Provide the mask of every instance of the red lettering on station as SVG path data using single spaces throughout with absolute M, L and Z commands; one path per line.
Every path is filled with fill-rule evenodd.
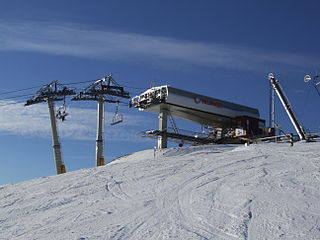
M 202 98 L 198 96 L 194 96 L 194 102 L 198 104 L 201 103 L 203 104 L 212 106 L 217 107 L 223 107 L 223 105 L 221 103 L 217 102 L 211 101 L 207 99 Z

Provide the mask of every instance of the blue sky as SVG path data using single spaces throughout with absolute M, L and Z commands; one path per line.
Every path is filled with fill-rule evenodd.
M 305 74 L 315 75 L 320 71 L 319 22 L 319 5 L 318 1 L 193 1 L 160 1 L 144 0 L 140 1 L 84 0 L 53 1 L 45 0 L 2 0 L 0 11 L 0 64 L 1 80 L 0 93 L 43 85 L 57 79 L 62 83 L 68 83 L 98 79 L 111 73 L 118 82 L 126 86 L 132 97 L 153 84 L 160 85 L 166 84 L 186 90 L 258 108 L 262 118 L 268 120 L 268 87 L 267 74 L 272 71 L 281 82 L 299 118 L 305 127 L 314 131 L 319 131 L 319 97 L 312 84 L 302 82 Z M 27 99 L 26 97 L 8 98 L 32 93 L 38 89 L 0 96 L 0 184 L 20 181 L 55 174 L 47 106 L 42 104 L 25 107 L 21 104 L 6 105 Z M 96 103 L 68 103 L 69 116 L 65 122 L 59 124 L 64 161 L 69 171 L 94 166 Z M 112 127 L 108 124 L 116 107 L 108 104 L 107 108 L 105 156 L 108 160 L 143 149 L 153 148 L 155 141 L 139 138 L 137 132 L 157 127 L 157 116 L 121 106 L 120 110 L 125 116 L 125 123 Z M 277 105 L 277 122 L 289 132 L 294 131 L 282 108 Z M 178 127 L 184 128 L 196 127 L 179 120 Z

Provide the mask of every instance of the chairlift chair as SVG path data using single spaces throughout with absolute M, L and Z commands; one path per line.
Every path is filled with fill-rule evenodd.
M 67 106 L 63 105 L 59 107 L 57 111 L 56 118 L 61 120 L 64 121 L 65 121 L 65 117 L 69 115 L 68 114 L 66 111 L 66 107 Z
M 115 125 L 120 123 L 123 122 L 123 115 L 121 114 L 117 113 L 113 116 L 112 121 L 110 124 L 111 125 Z
M 120 123 L 123 122 L 123 115 L 119 113 L 118 112 L 119 108 L 119 104 L 117 101 L 116 110 L 114 116 L 113 115 L 112 120 L 110 124 L 111 126 L 112 124 L 112 126 Z

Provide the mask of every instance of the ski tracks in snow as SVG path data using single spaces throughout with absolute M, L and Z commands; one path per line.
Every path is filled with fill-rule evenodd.
M 201 160 L 197 161 L 193 161 L 189 153 L 184 156 L 184 161 L 180 162 L 181 166 L 174 166 L 178 171 L 171 175 L 168 175 L 162 183 L 156 187 L 156 200 L 160 215 L 158 219 L 167 219 L 168 224 L 164 224 L 159 234 L 169 238 L 179 238 L 179 236 L 184 236 L 191 239 L 246 239 L 248 234 L 248 224 L 252 216 L 250 209 L 247 204 L 243 203 L 243 199 L 239 200 L 238 207 L 242 209 L 247 209 L 240 215 L 236 215 L 229 211 L 226 206 L 217 208 L 215 201 L 215 192 L 227 185 L 226 179 L 232 178 L 232 176 L 236 176 L 236 171 L 229 172 L 222 169 L 228 168 L 233 164 L 238 165 L 235 163 L 250 161 L 250 159 L 238 160 L 237 159 L 232 162 L 228 162 L 223 165 L 219 161 L 223 155 L 219 155 L 221 151 L 214 150 L 215 154 L 208 155 L 207 152 L 192 153 L 192 155 L 198 155 Z M 176 154 L 166 153 L 167 157 L 162 159 L 162 164 L 170 166 L 170 161 L 172 161 Z M 224 218 L 223 224 L 218 224 L 222 218 Z M 227 224 L 230 220 L 233 224 L 230 226 Z M 251 203 L 251 198 L 247 202 Z M 238 206 L 233 205 L 233 208 Z
M 87 240 L 106 239 L 110 240 L 145 239 L 151 240 L 166 239 L 200 240 L 209 239 L 227 240 L 272 239 L 317 239 L 320 234 L 320 156 L 317 145 L 308 145 L 312 151 L 306 150 L 304 146 L 297 144 L 292 148 L 286 145 L 268 144 L 246 146 L 206 146 L 158 150 L 154 159 L 152 150 L 140 152 L 115 161 L 105 166 L 17 184 L 0 187 L 0 231 L 3 235 L 0 239 L 58 239 Z
M 254 145 L 246 149 L 242 147 L 226 152 L 216 151 L 208 156 L 205 151 L 186 154 L 180 164 L 191 161 L 191 155 L 197 155 L 201 161 L 195 161 L 185 169 L 181 168 L 173 175 L 167 177 L 163 184 L 165 188 L 159 188 L 158 206 L 159 210 L 165 211 L 164 217 L 171 223 L 164 226 L 165 236 L 187 236 L 192 239 L 261 239 L 265 236 L 270 236 L 266 239 L 278 239 L 283 238 L 302 239 L 319 231 L 319 217 L 316 212 L 320 209 L 320 205 L 313 206 L 313 212 L 299 209 L 293 205 L 310 207 L 307 202 L 310 197 L 308 194 L 299 194 L 300 191 L 305 192 L 313 185 L 308 180 L 305 184 L 297 183 L 295 187 L 292 182 L 295 178 L 299 179 L 299 174 L 296 169 L 292 173 L 288 167 L 287 159 L 290 154 L 296 162 L 295 154 L 287 151 L 270 152 L 271 149 L 263 149 L 266 146 Z M 313 222 L 309 229 L 306 223 L 303 231 L 294 224 L 295 218 L 285 217 L 290 215 L 299 216 L 301 212 L 300 221 Z M 316 198 L 319 194 L 319 187 L 309 190 L 317 196 L 312 196 L 311 205 L 317 202 Z M 318 179 L 317 171 L 312 168 L 311 173 L 314 179 Z M 280 195 L 293 200 L 288 202 L 282 202 Z M 174 158 L 176 154 L 166 153 L 168 158 Z M 275 215 L 271 214 L 270 208 L 275 210 Z M 299 162 L 290 165 L 295 168 Z M 300 179 L 308 179 L 303 175 Z M 253 152 L 251 148 L 256 148 Z

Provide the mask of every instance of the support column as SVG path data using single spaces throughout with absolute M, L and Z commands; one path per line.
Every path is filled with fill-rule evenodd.
M 161 109 L 161 111 L 159 115 L 159 130 L 162 132 L 167 132 L 167 125 L 168 111 L 165 109 Z M 158 139 L 158 149 L 167 148 L 167 136 L 159 136 Z
M 270 105 L 269 109 L 270 113 L 269 112 L 270 116 L 269 114 L 270 121 L 269 119 L 269 125 L 271 128 L 275 128 L 275 91 L 271 83 L 270 84 Z
M 103 132 L 104 124 L 104 102 L 103 98 L 99 98 L 101 99 L 98 101 L 98 105 L 97 124 L 97 128 L 96 147 L 96 166 L 103 166 L 104 164 L 104 158 L 103 153 L 104 155 L 104 148 L 103 150 L 104 145 L 103 138 L 104 130 Z
M 61 174 L 66 172 L 66 169 L 64 164 L 62 160 L 61 151 L 61 147 L 57 131 L 56 120 L 55 116 L 54 103 L 52 100 L 48 99 L 48 101 L 47 99 L 50 116 L 51 125 L 52 135 L 53 146 L 55 165 L 56 163 L 56 170 L 57 174 Z

